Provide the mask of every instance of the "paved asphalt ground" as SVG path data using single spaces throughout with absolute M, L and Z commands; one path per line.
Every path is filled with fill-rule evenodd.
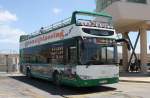
M 73 88 L 64 86 L 58 87 L 55 86 L 50 82 L 38 79 L 30 79 L 26 77 L 21 75 L 17 76 L 16 75 L 14 76 L 0 76 L 0 98 L 150 98 L 150 83 L 144 83 L 126 82 L 120 82 L 116 84 L 107 85 L 103 86 L 87 88 Z

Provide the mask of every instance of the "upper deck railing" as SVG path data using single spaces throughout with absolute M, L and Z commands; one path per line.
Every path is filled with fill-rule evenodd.
M 30 34 L 29 37 L 29 38 L 32 37 L 45 33 L 55 30 L 59 28 L 61 28 L 67 25 L 71 24 L 71 18 L 71 17 L 64 20 L 62 20 L 51 25 L 46 27 L 41 27 L 41 29 L 37 31 Z
M 106 22 L 101 21 L 94 21 L 83 19 L 77 19 L 77 15 L 85 15 L 94 16 L 98 16 L 108 18 L 111 22 L 112 18 L 112 17 L 106 13 L 102 13 L 104 12 L 100 13 L 91 12 L 81 11 L 75 11 L 74 13 L 73 11 L 72 17 L 70 17 L 64 20 L 62 20 L 51 25 L 46 27 L 41 27 L 41 29 L 32 33 L 29 35 L 24 35 L 20 37 L 20 41 L 28 40 L 29 39 L 39 35 L 49 33 L 47 32 L 53 31 L 58 29 L 72 24 L 76 24 L 77 26 L 82 25 L 81 22 L 81 21 L 93 23 L 92 25 L 96 25 L 98 22 L 101 23 L 105 23 L 106 25 Z M 110 22 L 108 23 L 107 21 L 107 24 L 110 24 Z

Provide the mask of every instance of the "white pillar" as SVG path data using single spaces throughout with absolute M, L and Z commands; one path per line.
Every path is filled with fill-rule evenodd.
M 150 5 L 150 0 L 147 0 L 147 4 Z
M 146 73 L 147 71 L 147 66 L 146 68 L 147 60 L 147 34 L 146 30 L 144 26 L 141 26 L 140 31 L 140 46 L 141 44 L 140 48 L 140 52 L 141 66 L 142 72 Z
M 123 66 L 123 71 L 126 71 L 128 67 L 128 52 L 129 52 L 126 44 L 124 43 L 122 48 L 122 52 Z M 128 33 L 129 32 L 126 32 L 122 34 L 123 36 L 123 38 L 127 39 Z
M 123 2 L 127 2 L 127 0 L 120 0 Z

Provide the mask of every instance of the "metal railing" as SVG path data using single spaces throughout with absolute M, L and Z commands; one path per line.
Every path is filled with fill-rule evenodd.
M 41 27 L 41 29 L 30 34 L 28 37 L 29 38 L 36 36 L 41 34 L 46 33 L 50 31 L 55 30 L 57 29 L 65 26 L 71 24 L 71 17 L 68 18 L 64 20 L 62 20 L 51 25 L 46 27 Z

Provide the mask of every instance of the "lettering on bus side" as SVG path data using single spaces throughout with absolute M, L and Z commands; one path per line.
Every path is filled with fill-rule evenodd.
M 25 42 L 25 47 L 27 47 L 33 45 L 41 44 L 43 42 L 50 40 L 54 40 L 59 39 L 59 40 L 63 39 L 68 36 L 69 36 L 69 33 L 70 35 L 73 28 L 73 26 L 68 30 L 70 31 L 66 32 L 63 30 L 59 31 L 61 32 L 49 33 L 45 35 L 42 35 L 34 39 L 28 40 L 30 41 Z
M 51 39 L 58 39 L 56 38 L 63 39 L 64 37 L 64 32 L 62 31 L 60 32 L 54 33 L 50 34 L 52 33 L 45 35 L 39 36 L 38 38 L 30 40 L 26 42 L 25 43 L 25 47 L 27 47 L 31 45 L 40 44 L 45 41 L 47 41 Z

